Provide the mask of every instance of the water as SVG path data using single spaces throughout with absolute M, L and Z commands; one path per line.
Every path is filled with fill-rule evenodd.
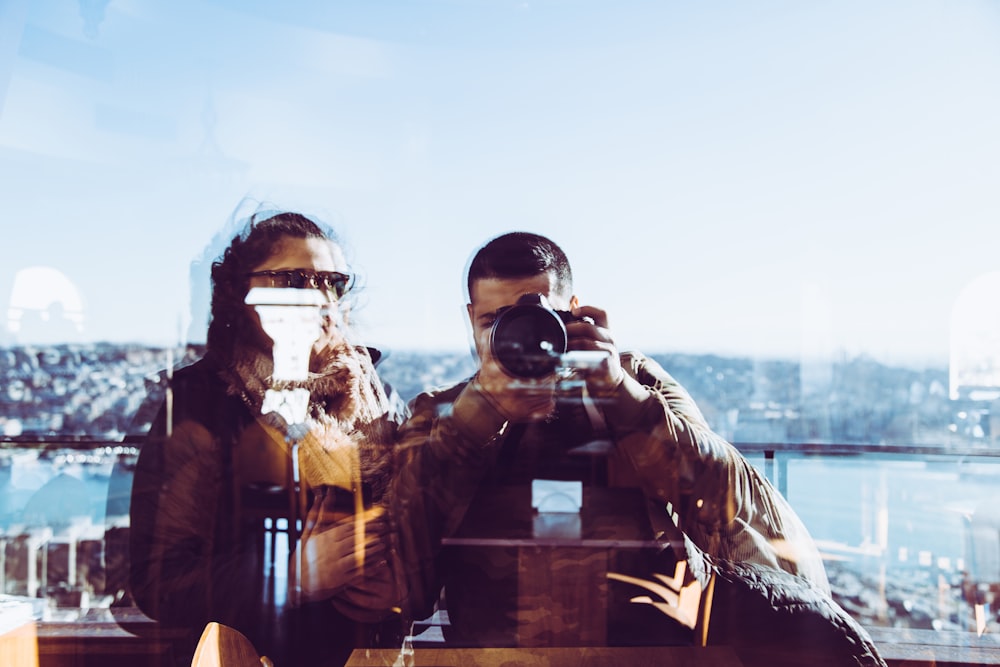
M 842 458 L 810 456 L 787 462 L 787 497 L 832 565 L 858 574 L 857 583 L 839 581 L 839 586 L 885 589 L 880 603 L 854 611 L 862 622 L 875 618 L 886 601 L 921 600 L 928 619 L 952 615 L 937 603 L 942 576 L 948 583 L 949 608 L 964 614 L 958 584 L 968 572 L 976 582 L 1000 582 L 1000 509 L 1000 463 L 970 463 L 964 460 L 889 460 L 865 456 Z M 131 480 L 127 465 L 115 465 L 116 456 L 91 456 L 86 462 L 59 456 L 38 457 L 38 451 L 5 450 L 0 457 L 0 537 L 30 533 L 44 541 L 52 538 L 99 539 L 107 527 L 127 524 Z M 989 511 L 995 512 L 990 527 L 971 540 L 970 520 Z
M 927 566 L 928 559 L 933 566 L 946 570 L 961 569 L 969 550 L 968 523 L 973 514 L 1000 503 L 1000 464 L 979 464 L 975 467 L 956 461 L 878 461 L 862 457 L 844 460 L 828 459 L 803 459 L 789 462 L 787 497 L 817 541 L 845 546 L 845 556 L 851 556 L 850 548 L 864 548 L 872 557 L 883 556 L 888 562 L 900 565 Z
M 955 567 L 968 555 L 968 520 L 977 509 L 1000 505 L 1000 464 L 971 464 L 961 461 L 889 461 L 860 457 L 843 459 L 812 457 L 788 461 L 787 497 L 814 537 L 825 546 L 842 547 L 848 556 L 852 549 L 865 549 L 870 554 L 879 549 L 892 561 L 915 563 L 921 553 L 931 554 L 935 563 L 946 558 Z M 22 527 L 31 516 L 63 521 L 74 519 L 99 526 L 127 518 L 129 479 L 109 459 L 69 465 L 41 459 L 32 451 L 8 457 L 0 478 L 0 528 L 5 532 Z M 80 510 L 74 517 L 56 513 L 69 507 Z

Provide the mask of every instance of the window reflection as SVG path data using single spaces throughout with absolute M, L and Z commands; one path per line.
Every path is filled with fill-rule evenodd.
M 953 400 L 968 399 L 982 405 L 987 405 L 1000 399 L 1000 310 L 994 306 L 1000 298 L 1000 272 L 991 272 L 978 277 L 963 288 L 956 299 L 951 316 L 950 396 Z M 982 437 L 991 438 L 988 423 L 982 423 Z
M 995 218 L 997 15 L 987 3 L 856 6 L 729 5 L 712 12 L 633 6 L 609 13 L 594 4 L 566 8 L 533 3 L 398 7 L 399 17 L 303 4 L 278 10 L 231 2 L 164 7 L 85 0 L 61 5 L 11 1 L 0 7 L 0 169 L 9 234 L 0 248 L 0 494 L 3 592 L 43 601 L 49 615 L 122 602 L 121 515 L 97 501 L 109 485 L 130 484 L 132 436 L 144 436 L 166 391 L 168 370 L 203 357 L 209 257 L 189 270 L 189 261 L 211 227 L 246 193 L 329 209 L 355 242 L 372 287 L 358 316 L 369 338 L 389 352 L 378 370 L 405 397 L 468 377 L 474 368 L 457 317 L 454 278 L 475 235 L 504 231 L 517 221 L 568 227 L 575 255 L 601 279 L 584 287 L 621 309 L 621 328 L 692 393 L 714 431 L 736 444 L 776 483 L 822 545 L 838 601 L 865 624 L 996 633 L 994 479 L 1000 424 Z M 73 511 L 41 502 L 52 494 L 70 499 L 86 488 Z M 629 252 L 608 258 L 606 248 L 623 238 Z
M 51 267 L 29 267 L 14 273 L 13 286 L 10 293 L 6 327 L 10 338 L 15 342 L 25 342 L 55 344 L 79 341 L 84 331 L 84 313 L 83 302 L 77 286 L 59 270 Z

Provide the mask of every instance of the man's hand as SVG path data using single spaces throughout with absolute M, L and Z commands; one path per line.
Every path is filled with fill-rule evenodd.
M 569 351 L 599 351 L 607 354 L 607 359 L 597 368 L 587 372 L 585 378 L 590 391 L 597 394 L 605 393 L 617 387 L 624 380 L 624 372 L 620 363 L 619 353 L 608 325 L 607 312 L 592 306 L 578 306 L 571 311 L 575 318 L 586 318 L 567 324 L 568 346 Z

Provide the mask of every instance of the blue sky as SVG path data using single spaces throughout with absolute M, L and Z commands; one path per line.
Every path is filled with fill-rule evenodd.
M 466 348 L 461 271 L 476 246 L 500 232 L 523 228 L 551 235 L 571 255 L 582 300 L 608 309 L 620 343 L 642 349 L 775 356 L 866 354 L 889 361 L 946 361 L 952 308 L 965 286 L 1000 266 L 1000 6 L 993 2 L 897 0 L 866 2 L 504 2 L 463 0 L 399 2 L 109 2 L 98 18 L 75 2 L 33 3 L 21 0 L 0 5 L 0 190 L 5 211 L 0 259 L 0 308 L 19 270 L 38 266 L 58 268 L 78 289 L 84 305 L 83 339 L 167 343 L 200 338 L 202 313 L 191 314 L 190 264 L 210 245 L 245 196 L 312 213 L 338 228 L 365 286 L 357 317 L 364 340 L 389 348 Z

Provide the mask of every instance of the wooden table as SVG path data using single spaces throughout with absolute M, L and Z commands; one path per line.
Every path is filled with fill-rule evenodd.
M 1000 636 L 989 634 L 979 636 L 974 632 L 939 631 L 904 628 L 865 627 L 879 649 L 882 656 L 890 667 L 917 667 L 939 665 L 1000 665 Z
M 577 514 L 538 514 L 531 508 L 530 489 L 518 487 L 497 487 L 480 493 L 453 536 L 443 539 L 442 544 L 449 549 L 517 549 L 517 646 L 524 647 L 564 646 L 607 646 L 608 610 L 608 572 L 615 550 L 631 550 L 657 547 L 641 493 L 636 489 L 584 488 L 582 510 Z
M 631 666 L 668 667 L 742 667 L 742 663 L 730 647 L 715 646 L 711 647 L 628 647 L 618 648 L 596 647 L 530 648 L 506 649 L 416 649 L 408 666 L 421 667 L 502 667 L 516 666 L 561 667 L 608 667 Z M 399 650 L 375 649 L 356 649 L 344 667 L 391 667 L 399 656 Z
M 174 664 L 173 642 L 180 634 L 175 630 L 163 629 L 136 608 L 82 609 L 77 617 L 61 621 L 53 620 L 36 622 L 39 667 L 169 667 Z

